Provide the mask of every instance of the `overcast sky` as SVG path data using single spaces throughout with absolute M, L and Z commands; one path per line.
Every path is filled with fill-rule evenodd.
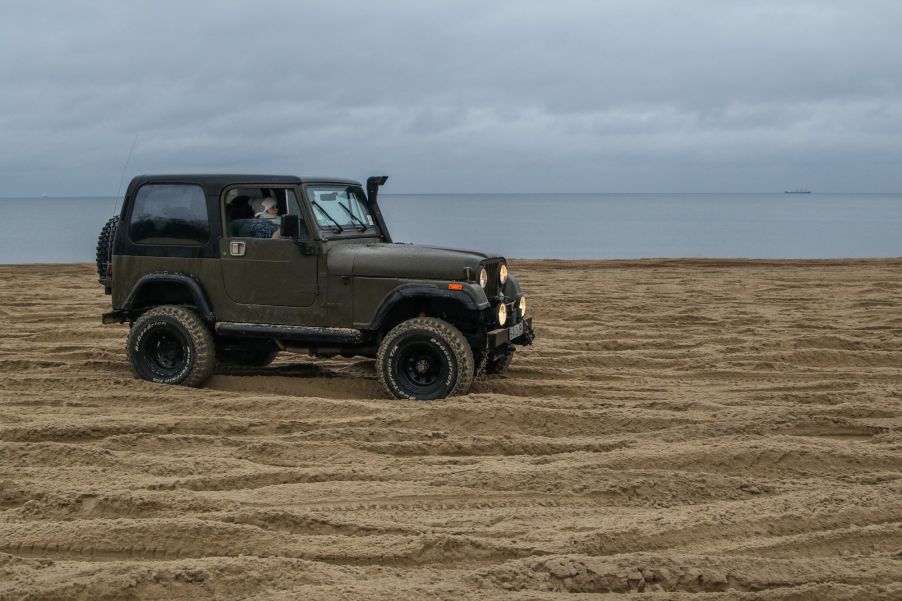
M 902 3 L 898 1 L 686 0 L 336 1 L 172 2 L 3 0 L 0 4 L 0 195 L 114 195 L 135 136 L 138 140 L 127 173 L 186 172 L 263 172 L 360 178 L 383 173 L 392 176 L 385 193 L 543 191 L 581 192 L 780 191 L 801 186 L 818 191 L 902 192 Z

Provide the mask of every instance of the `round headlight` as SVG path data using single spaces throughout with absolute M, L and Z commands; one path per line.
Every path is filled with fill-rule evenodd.
M 479 275 L 479 282 L 481 287 L 484 288 L 487 286 L 488 276 L 487 272 L 485 268 L 481 268 Z
M 525 316 L 526 312 L 526 306 L 527 308 L 526 299 L 524 295 L 520 300 L 519 302 L 519 306 L 520 314 L 521 318 Z
M 502 263 L 500 267 L 499 276 L 500 282 L 503 286 L 507 282 L 508 278 L 508 269 L 506 264 Z
M 501 303 L 498 308 L 498 313 L 497 313 L 499 325 L 504 325 L 507 320 L 507 310 L 505 304 Z

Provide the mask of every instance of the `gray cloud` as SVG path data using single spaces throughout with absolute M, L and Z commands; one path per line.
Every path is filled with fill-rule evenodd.
M 201 171 L 259 171 L 363 177 L 378 170 L 392 174 L 392 191 L 638 191 L 777 190 L 798 184 L 822 190 L 902 190 L 902 44 L 897 35 L 902 5 L 892 1 L 841 2 L 696 0 L 678 3 L 644 0 L 599 2 L 526 0 L 488 3 L 463 0 L 428 2 L 155 2 L 142 5 L 108 2 L 17 2 L 0 6 L 0 133 L 1 194 L 112 194 L 135 134 L 140 136 L 129 172 Z

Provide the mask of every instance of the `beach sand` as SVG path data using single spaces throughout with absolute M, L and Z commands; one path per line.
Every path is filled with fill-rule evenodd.
M 123 349 L 128 326 L 102 326 L 99 315 L 109 304 L 89 265 L 1 266 L 0 274 L 0 599 L 493 599 L 563 599 L 577 591 L 615 600 L 643 590 L 645 599 L 780 599 L 785 600 L 902 599 L 902 260 L 793 262 L 676 260 L 617 262 L 514 261 L 511 265 L 527 292 L 538 335 L 535 345 L 518 352 L 508 376 L 477 380 L 470 395 L 433 403 L 386 400 L 368 360 L 319 360 L 284 353 L 270 369 L 215 375 L 204 390 L 161 386 L 133 379 Z

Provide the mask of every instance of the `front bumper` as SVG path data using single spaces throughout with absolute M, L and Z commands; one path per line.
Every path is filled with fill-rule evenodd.
M 525 317 L 519 322 L 510 327 L 501 328 L 487 332 L 488 344 L 489 348 L 496 348 L 506 344 L 531 345 L 534 338 L 534 332 L 532 328 L 532 317 Z

